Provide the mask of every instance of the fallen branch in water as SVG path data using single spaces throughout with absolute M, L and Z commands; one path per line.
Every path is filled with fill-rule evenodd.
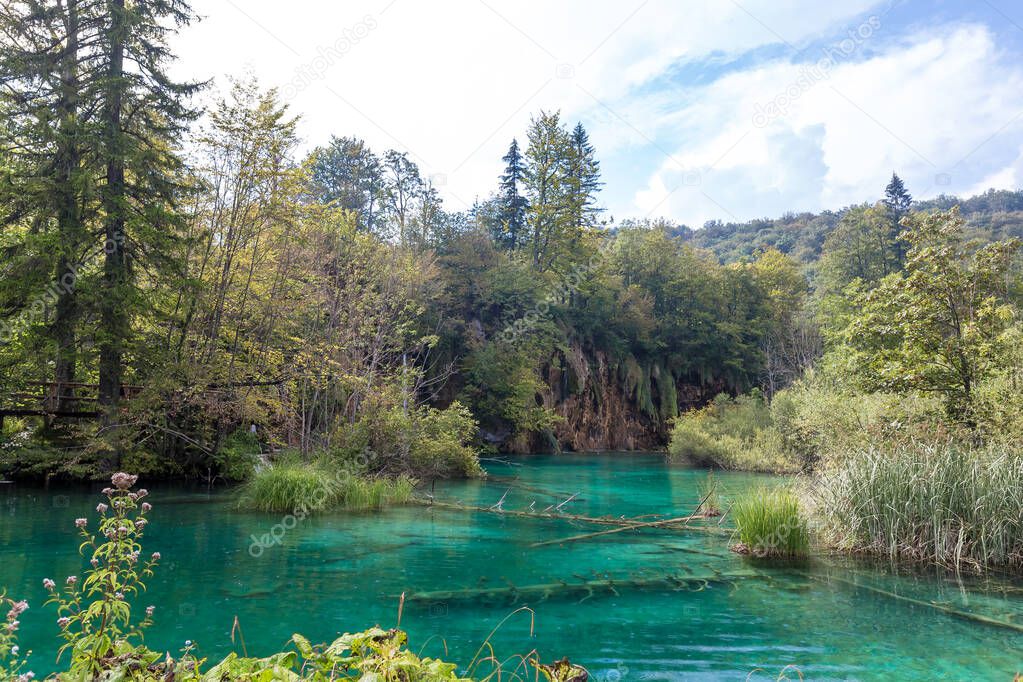
M 708 492 L 694 511 L 688 516 L 651 522 L 635 523 L 612 529 L 578 535 L 556 540 L 551 540 L 534 543 L 529 546 L 533 548 L 550 545 L 561 544 L 632 530 L 678 524 L 682 524 L 682 529 L 687 528 L 690 521 L 697 518 L 707 518 L 712 515 L 708 513 L 700 514 L 700 509 L 712 493 Z
M 487 587 L 421 592 L 407 592 L 406 602 L 449 602 L 464 601 L 474 602 L 492 600 L 544 600 L 554 597 L 570 597 L 581 596 L 586 599 L 601 593 L 619 595 L 618 589 L 648 589 L 652 588 L 676 591 L 682 590 L 699 591 L 711 584 L 731 584 L 739 580 L 754 579 L 768 580 L 769 576 L 750 572 L 725 574 L 717 573 L 699 576 L 687 576 L 667 575 L 651 577 L 616 579 L 608 577 L 576 582 L 557 582 L 519 586 Z
M 414 501 L 424 505 L 448 510 L 489 513 L 512 517 L 551 520 L 559 520 L 622 527 L 643 526 L 637 523 L 637 519 L 656 515 L 645 515 L 633 518 L 616 517 L 595 517 L 562 513 L 558 514 L 530 511 L 522 511 L 499 509 L 432 500 L 424 500 L 420 499 Z M 730 534 L 731 530 L 724 528 L 701 526 L 689 526 L 684 528 L 687 532 L 702 532 L 714 534 Z M 679 531 L 683 528 L 673 528 L 671 524 L 680 522 L 677 518 L 654 522 L 664 524 L 672 530 Z M 704 514 L 689 515 L 696 519 L 711 518 Z
M 884 589 L 837 576 L 829 575 L 827 577 L 803 574 L 807 577 L 820 582 L 828 582 L 833 580 L 855 588 L 861 588 L 871 592 L 913 605 L 929 608 L 959 619 L 967 620 L 995 627 L 999 627 L 1023 632 L 1023 625 L 1000 620 L 974 613 L 964 611 L 940 604 L 897 594 Z

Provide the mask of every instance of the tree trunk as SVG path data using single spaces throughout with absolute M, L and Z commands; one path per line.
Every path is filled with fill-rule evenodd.
M 108 425 L 114 422 L 121 392 L 124 343 L 127 336 L 129 317 L 126 308 L 127 264 L 125 254 L 125 205 L 126 200 L 124 151 L 122 142 L 121 117 L 124 91 L 123 70 L 126 26 L 124 0 L 109 0 L 110 23 L 108 31 L 109 58 L 104 117 L 105 126 L 106 184 L 103 198 L 105 238 L 104 285 L 101 300 L 101 321 L 99 375 L 99 402 L 103 412 L 104 424 Z

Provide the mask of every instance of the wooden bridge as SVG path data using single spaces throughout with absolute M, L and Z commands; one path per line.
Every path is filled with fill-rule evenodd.
M 100 417 L 99 404 L 99 385 L 73 382 L 61 383 L 37 381 L 24 382 L 25 390 L 6 394 L 0 404 L 0 429 L 5 417 L 41 416 L 47 419 L 58 418 L 94 419 Z M 128 400 L 137 395 L 143 390 L 143 386 L 121 385 L 121 400 Z

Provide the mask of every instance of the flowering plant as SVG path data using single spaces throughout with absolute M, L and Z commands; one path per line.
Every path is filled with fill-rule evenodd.
M 143 631 L 152 624 L 153 606 L 146 607 L 144 619 L 133 622 L 129 599 L 145 589 L 143 579 L 153 576 L 153 568 L 160 559 L 158 551 L 145 560 L 140 560 L 141 542 L 148 521 L 146 515 L 153 507 L 143 499 L 149 494 L 145 489 L 133 490 L 138 476 L 118 472 L 111 477 L 112 486 L 102 490 L 108 501 L 97 506 L 99 517 L 98 538 L 89 531 L 87 518 L 79 518 L 74 522 L 83 539 L 78 551 L 84 556 L 90 554 L 91 568 L 86 571 L 83 581 L 74 575 L 67 577 L 62 588 L 49 578 L 44 579 L 43 586 L 51 594 L 47 604 L 56 604 L 61 638 L 65 640 L 59 655 L 70 650 L 72 675 L 90 676 L 102 670 L 118 657 L 129 654 L 143 638 Z
M 7 680 L 16 680 L 20 682 L 27 682 L 35 676 L 30 672 L 21 673 L 26 663 L 21 658 L 16 634 L 20 624 L 19 617 L 29 606 L 26 601 L 16 601 L 7 597 L 6 592 L 0 591 L 0 610 L 4 607 L 8 608 L 5 620 L 0 625 L 0 679 Z

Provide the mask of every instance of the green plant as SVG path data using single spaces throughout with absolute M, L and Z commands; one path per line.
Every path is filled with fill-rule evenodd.
M 256 473 L 242 486 L 239 501 L 239 506 L 266 512 L 293 512 L 300 509 L 306 513 L 322 511 L 336 506 L 342 495 L 342 485 L 337 475 L 318 465 L 285 459 Z
M 804 557 L 808 554 L 810 543 L 808 526 L 800 511 L 799 499 L 791 491 L 784 489 L 768 489 L 762 488 L 747 492 L 734 503 L 732 514 L 735 522 L 740 543 L 737 547 L 740 551 L 752 553 L 757 556 Z
M 698 490 L 702 504 L 701 512 L 713 516 L 719 516 L 722 512 L 722 501 L 718 489 L 717 483 L 712 470 L 707 473 L 705 480 L 698 485 Z
M 20 682 L 28 682 L 33 676 L 31 672 L 23 673 L 26 663 L 21 657 L 16 634 L 20 625 L 19 616 L 30 607 L 27 601 L 16 601 L 7 597 L 6 591 L 0 590 L 0 607 L 8 607 L 5 621 L 0 624 L 0 679 L 7 680 L 16 680 Z
M 815 510 L 826 541 L 844 550 L 935 562 L 947 566 L 963 567 L 1004 566 L 1019 570 L 1023 565 L 1023 456 L 1002 449 L 976 450 L 950 444 L 908 446 L 885 452 L 874 450 L 861 451 L 821 475 L 814 493 Z

